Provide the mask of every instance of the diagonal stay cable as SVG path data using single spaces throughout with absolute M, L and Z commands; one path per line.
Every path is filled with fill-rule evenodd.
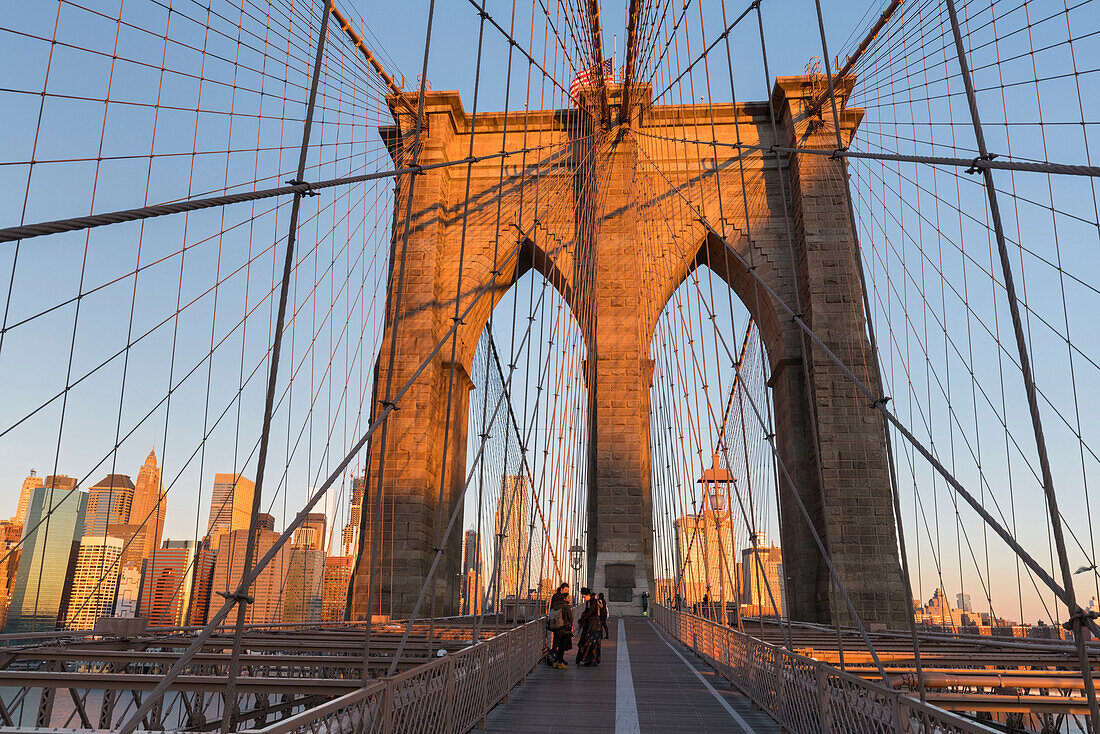
M 390 178 L 427 171 L 534 152 L 560 146 L 559 142 L 545 145 L 430 164 L 409 166 L 390 170 L 313 182 L 303 182 L 262 190 L 207 197 L 185 201 L 171 202 L 139 208 L 37 223 L 29 225 L 0 229 L 0 243 L 22 240 L 57 233 L 83 230 L 101 226 L 217 207 L 269 198 L 296 194 L 309 195 L 323 189 L 378 179 Z
M 1100 177 L 1100 166 L 1069 164 L 1049 161 L 997 160 L 999 154 L 988 154 L 988 158 L 968 158 L 914 155 L 897 153 L 878 153 L 853 151 L 846 148 L 827 149 L 809 148 L 796 148 L 783 146 L 725 142 L 713 140 L 668 137 L 638 131 L 639 135 L 656 139 L 705 146 L 715 146 L 748 151 L 809 154 L 834 158 L 850 158 L 949 166 L 967 169 L 967 173 L 989 170 L 1001 170 L 1094 177 Z

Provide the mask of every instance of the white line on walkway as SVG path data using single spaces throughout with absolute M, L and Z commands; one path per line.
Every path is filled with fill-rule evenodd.
M 713 695 L 728 713 L 739 725 L 746 734 L 756 734 L 752 728 L 745 720 L 725 699 L 695 667 L 666 639 L 657 626 L 652 621 L 654 631 L 669 648 L 695 675 Z
M 616 696 L 615 719 L 615 734 L 640 734 L 640 727 L 633 680 L 627 647 L 625 629 L 623 619 L 619 617 L 616 646 Z

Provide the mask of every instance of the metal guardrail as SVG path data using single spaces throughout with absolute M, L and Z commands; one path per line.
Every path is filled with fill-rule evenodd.
M 296 714 L 265 728 L 249 730 L 249 734 L 279 734 L 324 732 L 330 734 L 353 732 L 360 734 L 398 734 L 424 732 L 464 733 L 478 725 L 539 662 L 547 637 L 542 617 L 477 644 Z
M 948 734 L 992 734 L 994 730 L 956 714 L 922 702 L 907 694 L 844 672 L 832 666 L 795 653 L 703 618 L 652 604 L 652 618 L 662 628 L 693 651 L 792 734 L 832 734 L 846 732 L 893 734 L 941 733 Z

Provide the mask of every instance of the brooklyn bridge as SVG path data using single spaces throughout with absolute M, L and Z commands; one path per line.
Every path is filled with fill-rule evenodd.
M 0 18 L 0 289 L 0 466 L 12 519 L 0 521 L 0 731 L 497 732 L 1100 732 L 1100 574 L 1088 482 L 1100 482 L 1100 222 L 1095 163 L 1100 13 L 1092 0 L 793 0 L 624 0 L 453 0 L 385 5 L 349 0 L 54 0 L 9 7 Z

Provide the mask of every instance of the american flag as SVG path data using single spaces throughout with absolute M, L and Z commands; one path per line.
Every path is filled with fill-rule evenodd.
M 574 77 L 570 85 L 569 94 L 571 101 L 574 105 L 578 105 L 579 99 L 578 90 L 583 86 L 593 85 L 602 66 L 605 83 L 613 83 L 613 78 L 612 59 L 607 59 L 601 64 L 579 71 Z

